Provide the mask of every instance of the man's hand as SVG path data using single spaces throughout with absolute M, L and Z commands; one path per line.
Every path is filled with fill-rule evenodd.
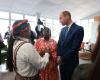
M 49 49 L 45 49 L 45 53 L 50 53 L 50 49 L 48 48 Z
M 40 52 L 40 56 L 43 57 L 45 55 L 45 51 L 41 51 L 43 52 Z
M 57 62 L 58 64 L 62 64 L 61 57 L 59 55 L 57 58 Z

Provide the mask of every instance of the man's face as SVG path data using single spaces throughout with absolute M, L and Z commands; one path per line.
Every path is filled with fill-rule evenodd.
M 68 24 L 69 18 L 70 20 L 69 16 L 65 16 L 61 13 L 59 17 L 60 22 L 63 26 Z

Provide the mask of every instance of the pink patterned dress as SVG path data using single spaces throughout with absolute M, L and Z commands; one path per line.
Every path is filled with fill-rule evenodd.
M 50 61 L 45 69 L 46 70 L 41 70 L 39 76 L 40 74 L 40 79 L 43 80 L 59 80 L 59 75 L 57 67 L 57 54 L 56 50 L 57 46 L 56 41 L 55 41 L 52 39 L 48 40 L 50 41 L 45 41 L 44 38 L 41 38 L 37 40 L 35 44 L 35 47 L 40 54 L 42 56 L 43 56 L 46 49 L 49 49 L 51 53 L 50 54 L 51 58 L 50 56 Z

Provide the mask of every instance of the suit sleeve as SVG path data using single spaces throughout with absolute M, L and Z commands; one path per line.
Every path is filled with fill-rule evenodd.
M 70 56 L 74 56 L 72 55 L 78 52 L 83 39 L 84 35 L 84 30 L 85 29 L 81 28 L 80 29 L 79 28 L 73 38 L 72 47 L 70 48 L 69 49 L 63 56 L 61 56 L 62 63 L 63 62 L 66 60 L 66 61 L 70 59 L 72 57 Z
M 57 47 L 57 55 L 60 56 L 61 52 L 61 41 L 63 34 L 63 29 L 61 29 L 61 30 L 58 42 Z

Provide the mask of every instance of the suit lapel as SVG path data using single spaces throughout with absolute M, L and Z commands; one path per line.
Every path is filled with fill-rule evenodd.
M 66 29 L 63 29 L 61 37 L 61 44 L 62 46 L 65 40 L 65 32 L 64 34 L 65 30 Z
M 73 32 L 73 29 L 75 25 L 75 23 L 73 23 L 69 30 L 67 35 L 65 39 L 64 38 L 64 43 L 62 44 L 67 44 L 68 41 L 72 32 Z

